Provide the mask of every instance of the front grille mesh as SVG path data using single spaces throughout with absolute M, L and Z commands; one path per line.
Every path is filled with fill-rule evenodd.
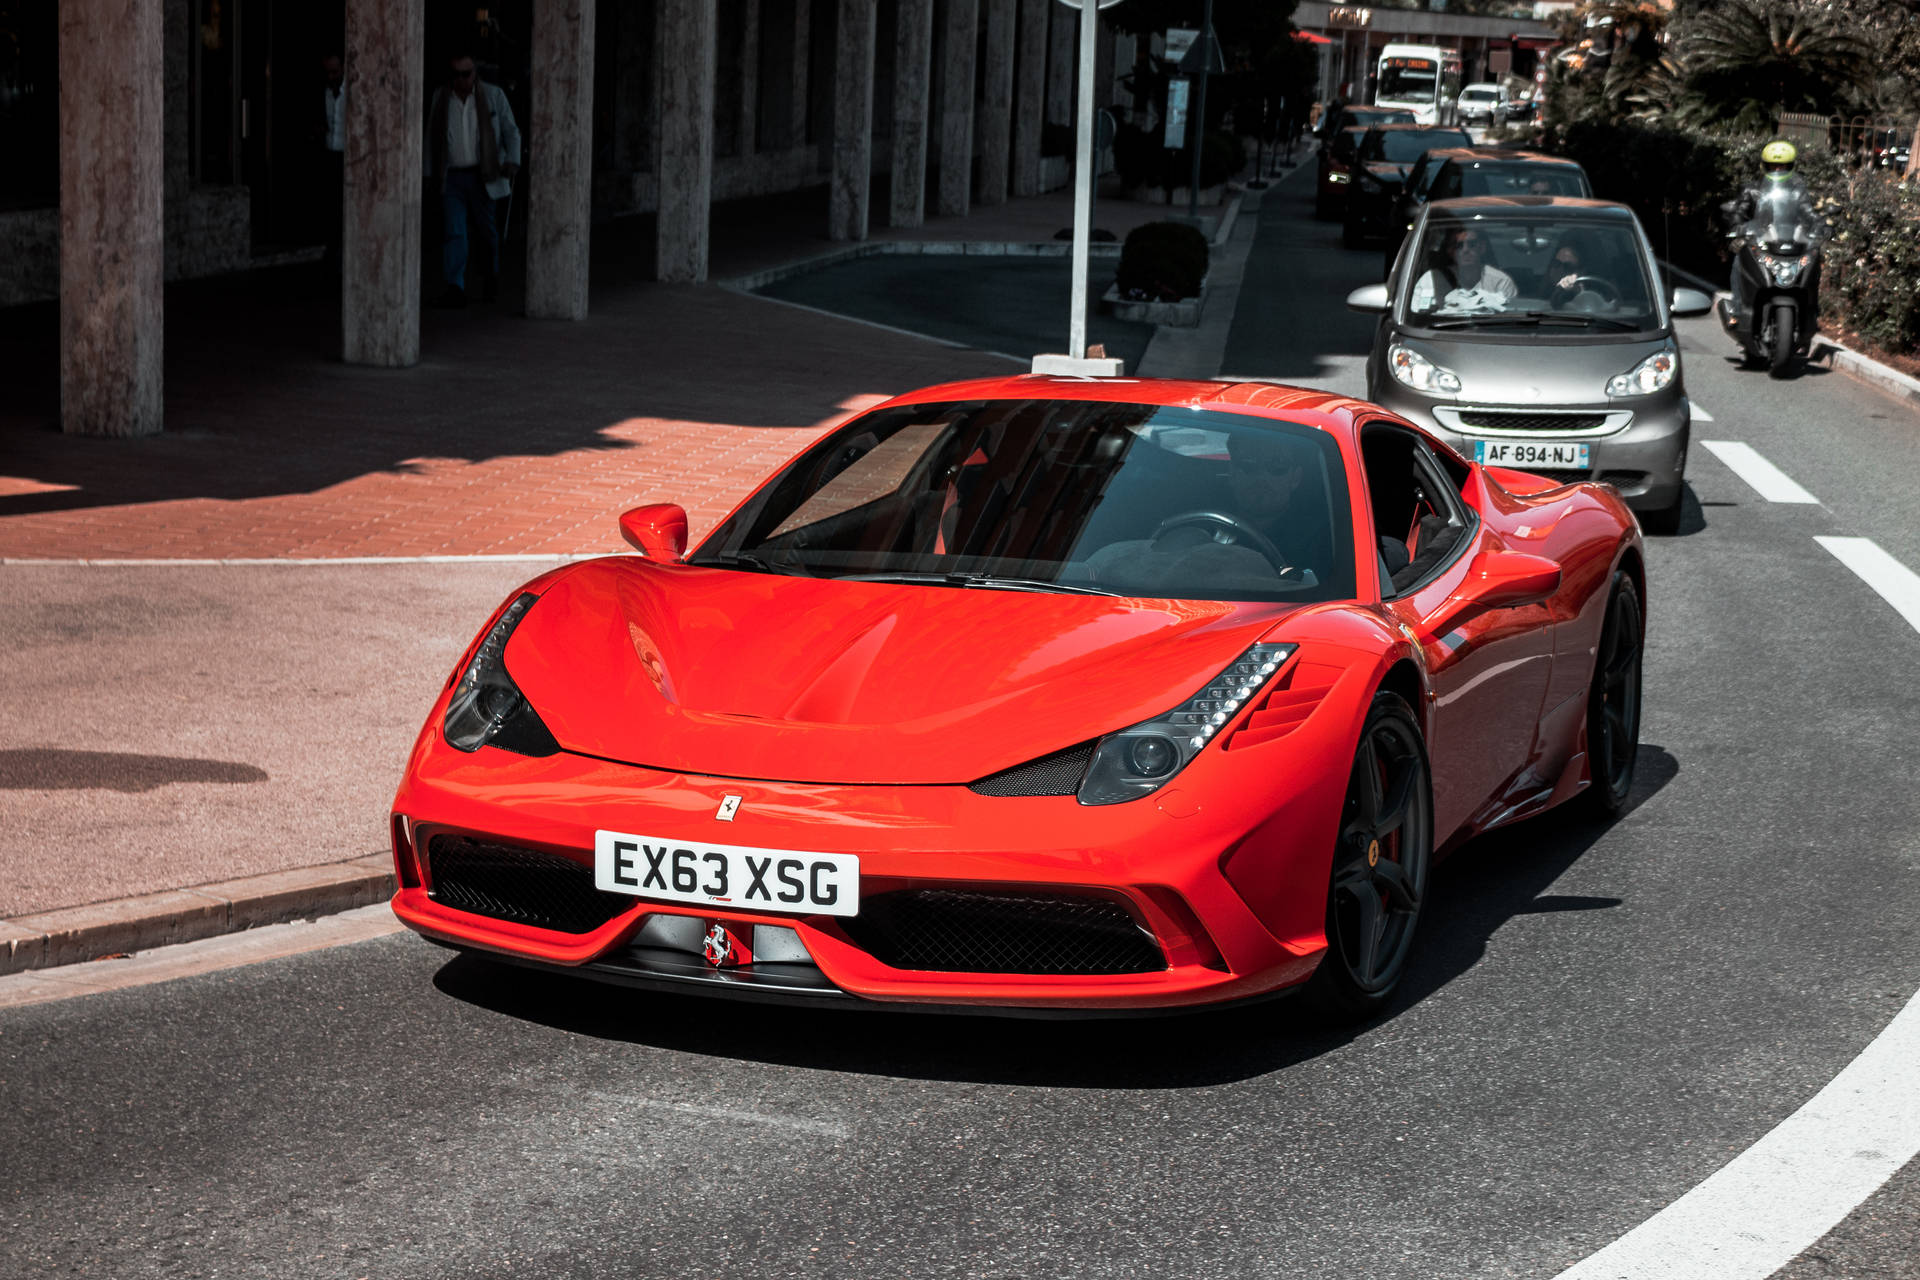
M 860 914 L 841 923 L 851 939 L 882 963 L 897 969 L 950 972 L 1066 975 L 1137 973 L 1165 970 L 1167 961 L 1156 943 L 1119 903 L 1097 898 L 1031 896 L 941 889 L 893 892 L 863 901 Z
M 1088 742 L 1020 765 L 967 784 L 976 794 L 1003 797 L 1062 796 L 1075 794 L 1094 749 L 1094 743 Z
M 554 931 L 577 934 L 589 933 L 636 904 L 634 898 L 595 889 L 592 868 L 568 858 L 534 850 L 481 842 L 466 837 L 436 836 L 431 840 L 428 853 L 430 899 L 452 909 Z
M 1464 410 L 1459 413 L 1459 421 L 1466 426 L 1480 428 L 1533 431 L 1567 431 L 1590 430 L 1602 426 L 1607 419 L 1604 413 L 1561 413 L 1557 414 Z

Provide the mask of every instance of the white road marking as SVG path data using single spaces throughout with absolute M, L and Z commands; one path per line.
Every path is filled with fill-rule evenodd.
M 1815 539 L 1891 605 L 1916 631 L 1920 631 L 1920 575 L 1909 569 L 1868 538 L 1821 536 Z
M 1916 995 L 1870 1045 L 1810 1101 L 1713 1175 L 1634 1230 L 1560 1274 L 1557 1280 L 1762 1280 L 1818 1241 L 1920 1151 L 1920 995 Z
M 1818 499 L 1747 444 L 1740 442 L 1704 440 L 1700 444 L 1711 452 L 1763 497 L 1770 501 L 1784 503 L 1818 504 Z
M 1702 406 L 1698 402 L 1689 400 L 1689 414 L 1691 422 L 1702 423 L 1710 423 L 1715 421 L 1714 417 Z

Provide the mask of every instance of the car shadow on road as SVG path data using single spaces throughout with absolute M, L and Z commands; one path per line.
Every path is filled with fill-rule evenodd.
M 1468 843 L 1435 870 L 1419 945 L 1392 1006 L 1383 1017 L 1358 1027 L 1328 1028 L 1316 1025 L 1294 1001 L 1284 999 L 1220 1010 L 1155 1017 L 1057 1020 L 791 1008 L 636 992 L 568 976 L 501 965 L 467 954 L 449 961 L 435 974 L 435 986 L 445 995 L 493 1013 L 575 1034 L 685 1053 L 810 1069 L 929 1080 L 1058 1088 L 1173 1089 L 1219 1086 L 1284 1070 L 1370 1036 L 1480 963 L 1495 932 L 1518 916 L 1613 909 L 1621 898 L 1542 893 L 1615 827 L 1562 809 Z M 1642 745 L 1629 813 L 1674 780 L 1681 766 L 1664 748 Z

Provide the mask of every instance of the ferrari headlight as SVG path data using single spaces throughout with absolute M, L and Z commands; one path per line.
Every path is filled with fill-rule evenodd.
M 557 753 L 559 746 L 510 677 L 504 664 L 504 649 L 511 634 L 538 597 L 530 592 L 518 595 L 493 624 L 465 668 L 449 702 L 443 726 L 446 741 L 455 748 L 469 753 L 488 743 L 520 754 L 542 756 Z
M 1609 380 L 1606 390 L 1608 395 L 1618 397 L 1644 395 L 1662 390 L 1672 382 L 1679 368 L 1678 352 L 1673 346 L 1669 345 L 1639 363 L 1631 370 Z
M 1430 393 L 1457 394 L 1461 389 L 1461 381 L 1455 373 L 1434 363 L 1410 348 L 1397 343 L 1389 346 L 1387 363 L 1393 377 L 1402 384 L 1419 391 Z
M 1196 694 L 1166 714 L 1103 737 L 1098 744 L 1076 794 L 1083 805 L 1107 805 L 1134 799 L 1156 790 L 1183 769 L 1267 682 L 1295 651 L 1295 645 L 1261 643 L 1251 647 Z

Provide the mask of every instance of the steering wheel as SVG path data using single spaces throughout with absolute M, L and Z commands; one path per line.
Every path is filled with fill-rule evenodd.
M 1582 292 L 1592 292 L 1598 295 L 1601 301 L 1608 306 L 1618 305 L 1621 299 L 1620 291 L 1611 281 L 1601 277 L 1589 275 L 1578 275 L 1574 278 L 1568 298 L 1569 303 L 1580 296 Z M 1561 292 L 1561 286 L 1556 286 L 1555 293 Z
M 1273 565 L 1277 573 L 1283 575 L 1290 571 L 1291 566 L 1279 549 L 1261 532 L 1232 514 L 1215 510 L 1196 509 L 1168 517 L 1156 528 L 1150 540 L 1157 541 L 1170 531 L 1188 526 L 1212 527 L 1215 531 L 1213 540 L 1228 545 L 1244 545 L 1258 552 Z M 1221 532 L 1231 535 L 1223 539 Z

